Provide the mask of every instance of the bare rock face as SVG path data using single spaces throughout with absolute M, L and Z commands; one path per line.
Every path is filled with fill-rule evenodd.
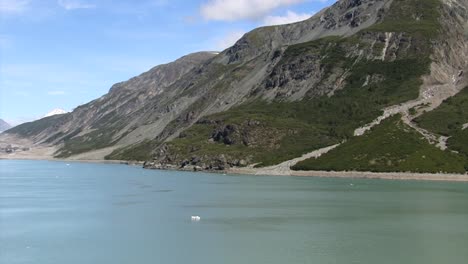
M 239 63 L 253 58 L 267 52 L 271 52 L 283 46 L 301 43 L 329 36 L 350 36 L 362 29 L 368 27 L 381 20 L 384 10 L 390 6 L 392 0 L 340 0 L 330 7 L 323 10 L 309 19 L 305 21 L 282 26 L 271 26 L 256 29 L 248 33 L 242 38 L 232 47 L 227 49 L 218 60 L 224 63 Z
M 421 92 L 421 96 L 431 100 L 431 105 L 424 110 L 429 111 L 434 109 L 441 104 L 445 98 L 455 95 L 462 89 L 468 85 L 468 0 L 444 0 L 442 5 L 440 23 L 444 33 L 433 45 L 434 49 L 432 57 L 431 74 L 424 77 L 424 84 Z

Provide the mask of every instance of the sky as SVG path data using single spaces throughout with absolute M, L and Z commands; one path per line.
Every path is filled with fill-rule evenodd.
M 184 55 L 199 51 L 221 51 L 235 43 L 244 33 L 261 26 L 290 23 L 306 19 L 327 6 L 333 4 L 335 0 L 165 0 L 0 0 L 0 117 L 13 125 L 43 117 L 46 113 L 55 108 L 60 108 L 70 111 L 76 107 L 99 97 L 108 92 L 112 84 L 126 80 L 143 72 L 157 65 L 170 62 Z

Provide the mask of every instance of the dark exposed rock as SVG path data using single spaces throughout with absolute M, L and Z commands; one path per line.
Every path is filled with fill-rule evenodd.
M 238 131 L 234 125 L 226 125 L 224 128 L 220 129 L 215 129 L 212 134 L 211 137 L 215 142 L 222 142 L 227 145 L 231 145 L 234 144 L 234 140 L 230 136 Z
M 360 0 L 350 0 L 348 6 L 348 8 L 353 8 L 358 6 L 362 4 L 362 1 Z
M 200 163 L 201 161 L 201 159 L 199 157 L 195 156 L 193 156 L 190 163 L 193 165 L 196 165 Z
M 227 145 L 231 145 L 235 143 L 234 142 L 229 136 L 226 136 L 225 138 L 224 136 L 223 143 Z
M 186 114 L 185 121 L 190 121 L 194 119 L 196 115 L 197 114 L 193 111 L 191 111 Z

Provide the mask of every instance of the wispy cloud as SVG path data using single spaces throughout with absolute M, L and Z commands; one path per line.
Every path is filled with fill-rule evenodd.
M 292 11 L 288 10 L 284 16 L 267 16 L 262 19 L 261 22 L 263 26 L 276 25 L 287 24 L 305 20 L 311 17 L 314 13 L 296 13 Z M 220 51 L 230 47 L 236 43 L 246 32 L 245 30 L 234 30 L 228 32 L 220 37 L 212 39 L 212 43 L 214 43 L 213 48 Z
M 266 16 L 263 20 L 263 25 L 269 26 L 270 25 L 276 25 L 287 24 L 305 20 L 311 17 L 314 13 L 296 13 L 292 11 L 288 10 L 285 16 Z
M 14 14 L 21 13 L 26 10 L 30 2 L 29 0 L 0 0 L 0 14 Z
M 257 19 L 264 16 L 273 10 L 280 7 L 287 6 L 303 2 L 306 0 L 211 0 L 210 2 L 206 3 L 201 6 L 201 15 L 207 20 L 230 21 L 234 21 L 244 19 Z
M 87 3 L 77 0 L 58 0 L 58 2 L 57 3 L 62 7 L 67 10 L 81 9 L 85 9 L 96 8 L 96 5 Z

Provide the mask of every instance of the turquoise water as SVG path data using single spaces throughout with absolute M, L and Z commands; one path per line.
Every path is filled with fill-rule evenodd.
M 468 263 L 468 183 L 451 183 L 287 177 L 241 176 L 143 170 L 133 166 L 37 161 L 0 161 L 0 264 L 31 263 L 39 264 L 130 263 L 302 263 L 464 263 Z M 201 222 L 190 222 L 190 215 L 201 215 Z

